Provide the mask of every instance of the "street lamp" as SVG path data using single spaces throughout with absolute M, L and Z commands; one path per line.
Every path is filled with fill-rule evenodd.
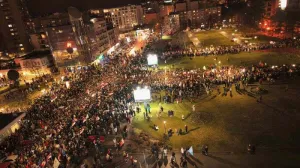
M 164 124 L 165 134 L 166 132 L 166 121 L 163 122 Z

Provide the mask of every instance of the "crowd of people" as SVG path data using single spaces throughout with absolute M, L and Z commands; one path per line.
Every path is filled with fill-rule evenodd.
M 216 55 L 233 54 L 237 54 L 241 52 L 249 52 L 253 51 L 260 50 L 274 49 L 291 47 L 295 48 L 299 48 L 300 44 L 300 40 L 290 39 L 285 39 L 287 40 L 276 41 L 276 42 L 272 41 L 269 43 L 250 44 L 250 43 L 228 46 L 218 46 L 202 47 L 194 49 L 189 49 L 179 48 L 176 46 L 175 48 L 171 47 L 165 51 L 163 51 L 160 57 L 163 59 L 174 58 L 185 56 L 201 56 Z
M 0 146 L 0 156 L 4 156 L 17 155 L 18 157 L 11 167 L 25 168 L 49 167 L 58 162 L 61 167 L 78 167 L 89 154 L 89 150 L 96 150 L 94 167 L 103 167 L 103 161 L 101 161 L 99 155 L 105 154 L 106 161 L 113 162 L 112 151 L 104 151 L 103 142 L 106 137 L 120 135 L 120 137 L 113 140 L 116 151 L 120 151 L 128 134 L 129 128 L 133 118 L 140 109 L 138 104 L 134 102 L 132 91 L 138 85 L 150 86 L 153 92 L 165 91 L 171 98 L 169 99 L 164 99 L 160 96 L 159 101 L 169 100 L 165 103 L 172 103 L 181 101 L 185 98 L 193 98 L 204 93 L 209 93 L 213 85 L 219 85 L 224 84 L 228 86 L 240 81 L 244 84 L 252 82 L 259 82 L 277 78 L 281 75 L 289 77 L 299 73 L 299 67 L 295 65 L 274 67 L 266 66 L 262 64 L 250 67 L 235 67 L 213 66 L 200 69 L 190 70 L 184 70 L 180 69 L 172 70 L 155 70 L 145 67 L 146 59 L 138 52 L 136 57 L 127 57 L 119 54 L 109 60 L 107 64 L 102 67 L 94 66 L 70 74 L 62 81 L 58 83 L 54 82 L 49 92 L 44 96 L 39 99 L 30 107 L 21 123 L 20 129 L 2 142 Z M 128 155 L 126 152 L 123 157 L 128 160 Z M 240 48 L 234 48 L 239 52 Z M 186 125 L 185 131 L 188 132 Z M 149 109 L 145 106 L 146 111 Z
M 119 57 L 117 54 L 108 64 L 101 68 L 94 66 L 88 68 L 74 74 L 70 74 L 58 83 L 54 82 L 49 92 L 44 96 L 37 100 L 28 110 L 21 123 L 20 129 L 2 142 L 0 146 L 1 156 L 6 156 L 17 155 L 18 157 L 11 167 L 44 167 L 51 166 L 58 161 L 61 167 L 78 167 L 87 156 L 91 148 L 96 150 L 99 155 L 103 154 L 102 138 L 109 135 L 122 135 L 116 141 L 116 146 L 117 150 L 124 145 L 124 140 L 127 136 L 128 130 L 127 124 L 130 124 L 135 113 L 135 105 L 131 92 L 132 84 L 142 79 L 137 75 L 144 71 L 140 67 L 139 60 L 135 59 L 131 60 L 125 57 Z M 95 167 L 101 167 L 100 157 L 96 158 Z M 128 79 L 127 76 L 136 75 L 135 79 Z M 116 74 L 119 78 L 113 78 Z M 107 159 L 111 160 L 112 156 Z
M 49 74 L 46 74 L 35 78 L 32 78 L 31 82 L 24 80 L 24 82 L 25 86 L 20 88 L 15 89 L 17 90 L 10 91 L 4 94 L 4 98 L 7 100 L 17 100 L 23 98 L 24 98 L 29 94 L 27 93 L 31 93 L 36 90 L 41 90 L 42 86 L 43 86 L 49 82 L 55 81 L 54 80 L 53 76 Z

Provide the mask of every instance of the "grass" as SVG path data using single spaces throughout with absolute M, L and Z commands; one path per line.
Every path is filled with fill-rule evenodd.
M 200 99 L 196 100 L 196 114 L 189 115 L 191 116 L 182 122 L 181 115 L 188 116 L 192 110 L 192 103 L 188 101 L 177 104 L 163 104 L 164 109 L 164 113 L 161 118 L 157 118 L 158 106 L 158 102 L 151 102 L 152 117 L 150 122 L 144 120 L 143 113 L 138 114 L 134 121 L 134 127 L 139 130 L 146 132 L 155 138 L 162 139 L 164 131 L 164 126 L 163 121 L 166 121 L 166 128 L 178 129 L 180 128 L 184 129 L 184 125 L 188 125 L 189 130 L 194 130 L 187 134 L 179 136 L 174 135 L 170 138 L 169 143 L 174 148 L 178 149 L 182 147 L 193 146 L 197 149 L 204 144 L 208 144 L 211 151 L 222 151 L 245 152 L 246 146 L 250 143 L 256 144 L 261 150 L 268 149 L 272 149 L 279 150 L 284 148 L 287 149 L 300 147 L 298 143 L 300 140 L 300 123 L 298 122 L 300 107 L 297 98 L 300 91 L 300 79 L 289 81 L 289 89 L 286 93 L 284 90 L 286 84 L 264 85 L 262 87 L 268 90 L 268 94 L 263 96 L 263 103 L 257 103 L 255 98 L 242 94 L 238 94 L 233 88 L 233 97 L 217 95 L 215 90 L 210 97 L 203 95 Z M 296 64 L 300 64 L 300 56 L 296 54 L 289 54 L 286 50 L 279 52 L 276 50 L 272 51 L 257 51 L 249 53 L 230 54 L 219 56 L 217 61 L 214 60 L 215 56 L 201 57 L 195 57 L 191 60 L 188 56 L 183 58 L 171 61 L 166 64 L 161 64 L 160 67 L 171 67 L 173 64 L 175 68 L 185 68 L 192 69 L 214 64 L 221 61 L 221 65 L 232 65 L 239 66 L 244 65 L 249 66 L 260 63 L 259 61 L 265 62 L 269 65 Z M 165 112 L 169 110 L 175 111 L 175 117 L 169 118 Z M 200 121 L 195 123 L 192 119 L 195 115 L 200 117 Z M 152 129 L 153 124 L 159 125 L 159 132 Z M 205 121 L 208 117 L 210 121 Z
M 196 33 L 195 34 L 195 35 L 199 40 L 202 46 L 207 47 L 213 45 L 213 46 L 226 45 L 235 45 L 235 43 L 230 41 L 231 40 L 219 33 L 221 32 L 217 30 L 211 30 L 209 31 L 204 31 Z
M 172 147 L 178 149 L 182 147 L 193 146 L 197 149 L 204 144 L 208 144 L 211 151 L 222 151 L 245 152 L 247 144 L 252 143 L 256 144 L 260 148 L 274 148 L 272 149 L 299 147 L 298 143 L 300 139 L 300 131 L 299 129 L 300 123 L 298 122 L 300 106 L 297 105 L 297 96 L 299 93 L 299 89 L 300 80 L 292 82 L 289 86 L 290 90 L 285 92 L 283 87 L 279 85 L 267 86 L 263 86 L 271 93 L 263 97 L 263 103 L 257 103 L 255 99 L 246 95 L 239 95 L 233 88 L 233 97 L 218 95 L 214 98 L 211 96 L 196 101 L 196 113 L 201 114 L 208 114 L 212 116 L 212 120 L 209 122 L 192 123 L 192 115 L 184 121 L 180 120 L 183 113 L 186 117 L 192 110 L 192 103 L 187 101 L 177 104 L 162 104 L 164 108 L 164 112 L 161 118 L 157 118 L 158 106 L 158 102 L 151 102 L 151 113 L 152 117 L 150 122 L 144 120 L 143 113 L 139 113 L 134 120 L 134 127 L 148 133 L 153 137 L 161 140 L 164 132 L 164 126 L 163 121 L 166 121 L 166 128 L 178 129 L 180 128 L 184 129 L 184 125 L 188 125 L 189 130 L 194 130 L 187 134 L 178 136 L 174 135 L 170 138 L 169 142 Z M 167 111 L 171 109 L 175 112 L 175 117 L 167 117 Z M 154 124 L 159 125 L 159 130 L 156 131 L 150 127 Z M 212 95 L 217 95 L 216 90 Z
M 260 34 L 254 34 L 256 33 L 253 33 L 257 31 L 252 31 L 252 32 L 248 30 L 246 30 L 242 28 L 240 29 L 224 29 L 223 32 L 224 30 L 227 34 L 232 35 L 233 32 L 235 35 L 236 36 L 242 36 L 242 40 L 244 41 L 246 40 L 250 43 L 270 43 L 270 41 L 277 41 L 281 40 L 275 37 L 268 36 Z M 247 34 L 253 36 L 253 37 L 246 38 L 245 35 Z M 258 38 L 253 38 L 256 36 Z M 236 30 L 238 31 L 235 31 Z
M 214 56 L 202 57 L 204 56 L 197 57 L 193 57 L 192 61 L 189 57 L 185 57 L 180 59 L 174 60 L 167 62 L 167 64 L 160 64 L 161 68 L 165 66 L 170 67 L 174 64 L 174 68 L 185 68 L 189 69 L 202 68 L 203 66 L 214 65 L 216 64 L 221 65 L 234 65 L 238 66 L 243 65 L 250 66 L 256 64 L 258 64 L 260 60 L 261 61 L 266 63 L 270 65 L 294 64 L 300 63 L 300 57 L 299 55 L 283 53 L 273 52 L 268 52 L 257 51 L 249 53 L 245 52 L 237 54 L 230 54 L 219 56 L 218 57 L 217 61 L 213 60 L 217 57 Z M 220 60 L 221 64 L 218 63 Z M 229 61 L 226 60 L 229 59 Z

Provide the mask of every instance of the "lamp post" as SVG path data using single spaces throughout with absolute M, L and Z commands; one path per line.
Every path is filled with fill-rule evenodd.
M 166 121 L 163 122 L 164 124 L 165 134 L 166 132 Z

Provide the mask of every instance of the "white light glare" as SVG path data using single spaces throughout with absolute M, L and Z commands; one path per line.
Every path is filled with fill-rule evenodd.
M 285 9 L 287 5 L 287 0 L 280 0 L 280 7 L 282 10 L 286 10 Z

